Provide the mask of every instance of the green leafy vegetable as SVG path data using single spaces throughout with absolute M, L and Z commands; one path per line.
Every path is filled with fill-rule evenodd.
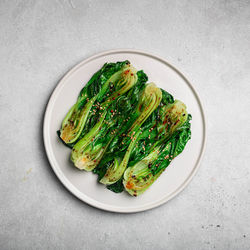
M 190 125 L 189 121 L 192 117 L 190 115 L 189 118 L 184 126 L 181 127 L 176 130 L 169 139 L 167 139 L 160 145 L 154 148 L 154 150 L 146 157 L 134 165 L 126 169 L 124 176 L 123 184 L 127 192 L 133 196 L 137 196 L 141 194 L 153 184 L 153 183 L 167 167 L 174 158 L 182 152 L 187 142 L 191 137 Z
M 106 185 L 108 189 L 116 193 L 120 193 L 125 189 L 130 195 L 137 196 L 143 193 L 161 174 L 168 166 L 174 158 L 182 152 L 191 136 L 190 121 L 192 116 L 187 113 L 185 104 L 178 100 L 174 100 L 173 96 L 164 90 L 159 88 L 153 83 L 147 83 L 148 77 L 142 70 L 138 71 L 127 61 L 113 63 L 107 63 L 98 71 L 92 77 L 81 91 L 76 102 L 68 112 L 62 122 L 61 129 L 57 132 L 62 142 L 71 149 L 71 160 L 76 167 L 81 170 L 92 171 L 98 175 L 98 181 Z
M 144 78 L 141 78 L 142 72 L 139 73 L 140 76 L 135 86 L 131 91 L 134 90 L 134 92 L 128 92 L 128 94 L 124 96 L 119 96 L 116 98 L 116 102 L 112 102 L 112 103 L 104 113 L 100 116 L 100 118 L 96 124 L 74 147 L 71 154 L 71 159 L 76 167 L 83 170 L 89 171 L 93 170 L 99 163 L 105 152 L 107 148 L 119 130 L 125 122 L 127 113 L 131 112 L 137 102 L 138 98 L 134 97 L 140 94 L 135 90 L 142 88 L 142 85 L 144 85 Z
M 100 110 L 104 110 L 119 96 L 127 92 L 137 81 L 137 77 L 136 70 L 130 65 L 128 61 L 123 62 L 113 63 L 109 64 L 105 64 L 100 71 L 96 72 L 87 84 L 81 91 L 76 103 L 73 105 L 62 122 L 62 126 L 60 132 L 60 136 L 63 141 L 67 144 L 72 144 L 76 142 L 79 138 L 84 128 L 85 124 L 87 120 L 91 120 L 89 117 L 89 113 L 91 113 L 90 116 L 95 116 L 97 119 L 98 115 L 94 112 L 89 111 L 97 110 L 93 106 L 95 102 Z
M 130 144 L 127 149 L 125 154 L 120 164 L 116 164 L 119 160 L 115 159 L 114 163 L 108 168 L 106 173 L 100 181 L 102 183 L 108 185 L 112 184 L 119 180 L 122 176 L 127 166 L 131 152 L 137 141 L 140 133 L 140 127 L 150 115 L 158 106 L 160 102 L 162 97 L 162 93 L 160 89 L 156 87 L 156 85 L 152 83 L 147 85 L 142 94 L 136 109 L 134 113 L 141 113 L 139 116 L 127 132 L 127 137 L 123 138 L 122 144 Z
M 100 182 L 107 185 L 113 184 L 121 178 L 125 170 L 128 165 L 131 157 L 133 164 L 147 155 L 149 151 L 153 149 L 158 145 L 165 139 L 171 135 L 175 130 L 185 122 L 187 118 L 186 107 L 182 102 L 177 100 L 164 106 L 160 105 L 156 111 L 156 113 L 153 113 L 140 128 L 137 132 L 133 131 L 131 138 L 130 143 L 122 159 L 120 164 L 117 164 L 117 158 L 115 158 L 112 164 L 108 167 L 106 172 Z M 155 118 L 156 114 L 158 114 L 158 120 Z M 131 135 L 128 133 L 129 137 Z M 154 142 L 157 140 L 156 144 Z M 166 100 L 163 101 L 167 102 Z

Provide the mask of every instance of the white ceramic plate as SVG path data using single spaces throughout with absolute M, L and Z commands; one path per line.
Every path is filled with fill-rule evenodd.
M 153 55 L 140 51 L 123 49 L 125 50 L 114 50 L 101 53 L 91 57 L 78 64 L 64 76 L 55 89 L 48 103 L 44 120 L 44 140 L 46 152 L 51 165 L 57 176 L 67 189 L 80 199 L 85 202 L 95 207 L 109 211 L 126 213 L 144 211 L 159 206 L 175 196 L 184 189 L 196 172 L 204 150 L 205 142 L 205 122 L 203 110 L 197 94 L 192 86 L 184 76 L 176 69 L 163 59 Z M 128 59 L 138 70 L 143 69 L 148 76 L 150 81 L 154 82 L 160 87 L 171 93 L 175 98 L 183 101 L 187 106 L 188 112 L 192 114 L 192 137 L 182 154 L 176 158 L 159 178 L 145 193 L 138 197 L 129 196 L 126 192 L 119 194 L 113 193 L 97 182 L 97 176 L 92 173 L 81 171 L 73 167 L 69 159 L 70 153 L 70 149 L 64 146 L 57 136 L 56 132 L 60 127 L 62 120 L 69 109 L 75 102 L 79 92 L 85 84 L 96 71 L 102 67 L 105 62 L 113 62 L 125 60 Z

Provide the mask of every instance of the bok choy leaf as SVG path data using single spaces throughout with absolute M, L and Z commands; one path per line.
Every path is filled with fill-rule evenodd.
M 153 183 L 169 165 L 171 161 L 183 151 L 186 144 L 191 137 L 191 133 L 189 120 L 191 119 L 190 114 L 188 120 L 171 135 L 171 137 L 166 139 L 163 143 L 157 146 L 151 151 L 149 155 L 138 162 L 134 165 L 127 168 L 124 174 L 123 184 L 126 190 L 130 195 L 137 196 L 141 194 L 153 184 Z
M 98 119 L 98 115 L 104 111 L 111 103 L 115 101 L 118 96 L 122 95 L 128 91 L 137 81 L 137 76 L 135 68 L 127 61 L 114 63 L 105 64 L 102 69 L 95 73 L 91 79 L 81 91 L 76 103 L 70 109 L 63 121 L 60 132 L 60 137 L 66 144 L 73 145 L 83 136 L 82 133 L 84 129 L 86 122 L 92 121 L 91 125 L 93 126 Z M 102 112 L 95 112 L 98 107 Z M 94 103 L 96 103 L 96 107 L 93 107 Z M 87 130 L 83 133 L 86 134 Z M 96 119 L 90 119 L 94 117 Z

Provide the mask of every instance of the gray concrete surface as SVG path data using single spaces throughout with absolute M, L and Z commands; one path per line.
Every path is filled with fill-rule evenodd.
M 250 249 L 250 131 L 250 81 L 250 1 L 195 0 L 165 1 L 148 0 L 134 1 L 107 0 L 86 1 L 74 0 L 14 1 L 0 0 L 0 115 L 1 146 L 0 189 L 0 249 L 241 249 Z M 98 52 L 116 48 L 132 48 L 145 50 L 161 55 L 178 68 L 189 78 L 199 93 L 207 114 L 208 136 L 207 148 L 200 170 L 189 186 L 177 197 L 161 207 L 145 212 L 127 215 L 110 213 L 98 210 L 83 203 L 68 192 L 57 179 L 51 169 L 44 151 L 42 137 L 42 126 L 44 110 L 49 97 L 60 78 L 74 65 L 83 59 Z

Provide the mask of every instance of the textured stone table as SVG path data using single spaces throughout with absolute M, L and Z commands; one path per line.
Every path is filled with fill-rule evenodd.
M 14 1 L 0 0 L 0 7 L 0 115 L 1 144 L 0 191 L 0 249 L 175 249 L 249 249 L 250 245 L 250 112 L 250 1 L 214 1 L 185 0 L 175 1 L 126 1 L 114 0 L 84 1 L 76 0 Z M 160 55 L 181 70 L 193 84 L 200 95 L 207 115 L 208 138 L 206 152 L 199 171 L 191 183 L 180 195 L 161 207 L 145 212 L 127 215 L 104 212 L 88 206 L 69 193 L 58 180 L 51 169 L 45 154 L 42 137 L 42 123 L 46 104 L 59 79 L 73 66 L 80 61 L 98 52 L 116 48 L 132 48 L 144 50 Z

